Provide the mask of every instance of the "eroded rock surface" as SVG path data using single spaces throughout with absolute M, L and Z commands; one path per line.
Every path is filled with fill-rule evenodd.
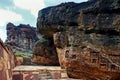
M 15 66 L 14 62 L 14 58 L 13 51 L 8 47 L 10 46 L 5 45 L 1 40 L 0 38 L 0 80 L 12 80 L 12 70 Z
M 74 2 L 67 3 L 63 3 L 57 6 L 51 7 L 46 8 L 40 11 L 39 12 L 38 18 L 37 25 L 39 32 L 43 34 L 45 36 L 53 36 L 54 42 L 54 44 L 56 48 L 60 63 L 61 67 L 65 68 L 67 70 L 69 77 L 82 79 L 95 80 L 119 80 L 120 72 L 120 11 L 119 13 L 120 7 L 120 1 L 118 0 L 89 0 L 88 2 L 78 3 L 72 3 Z
M 34 56 L 33 54 L 33 62 L 37 64 L 48 65 L 59 65 L 58 57 L 53 43 L 53 40 L 50 36 L 49 38 L 42 38 L 37 42 L 36 42 L 33 52 Z M 52 41 L 50 40 L 51 38 L 52 40 Z
M 6 43 L 10 45 L 13 50 L 14 51 L 20 53 L 27 53 L 33 49 L 35 43 L 38 39 L 37 35 L 37 31 L 36 28 L 32 27 L 29 25 L 19 24 L 21 25 L 15 26 L 14 24 L 10 23 L 8 23 L 6 27 L 7 33 L 7 38 Z

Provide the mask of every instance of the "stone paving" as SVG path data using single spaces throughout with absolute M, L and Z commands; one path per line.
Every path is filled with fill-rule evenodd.
M 13 71 L 37 71 L 42 69 L 43 71 L 43 69 L 54 70 L 65 70 L 60 68 L 62 67 L 58 66 L 18 66 L 14 68 Z
M 68 78 L 66 71 L 66 70 L 60 68 L 62 67 L 57 66 L 18 66 L 14 68 L 13 71 L 13 80 L 71 80 L 69 79 Z

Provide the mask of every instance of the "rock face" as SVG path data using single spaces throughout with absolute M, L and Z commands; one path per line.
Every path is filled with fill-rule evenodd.
M 53 43 L 52 41 L 54 40 L 49 40 L 53 38 L 50 37 L 48 38 L 39 38 L 41 39 L 37 42 L 36 42 L 33 52 L 34 56 L 33 57 L 33 62 L 37 64 L 48 65 L 59 65 L 58 57 Z
M 51 7 L 46 8 L 40 11 L 38 17 L 37 21 L 37 25 L 39 32 L 43 34 L 45 36 L 53 36 L 54 44 L 56 48 L 59 59 L 60 65 L 67 70 L 69 77 L 81 79 L 98 80 L 119 80 L 120 78 L 120 27 L 120 11 L 119 13 L 120 7 L 120 0 L 89 0 L 88 2 L 78 3 L 72 3 L 74 2 L 67 3 L 63 3 L 57 6 Z
M 14 58 L 13 51 L 9 48 L 10 47 L 4 44 L 3 43 L 0 38 L 0 80 L 12 80 L 12 70 L 14 67 L 15 66 L 14 62 Z
M 6 43 L 10 45 L 11 47 L 12 45 L 12 49 L 17 52 L 23 52 L 24 53 L 28 51 L 28 50 L 32 50 L 36 41 L 38 40 L 36 28 L 32 27 L 29 25 L 19 24 L 21 25 L 15 26 L 14 24 L 10 23 L 8 23 L 6 28 L 7 30 L 7 38 Z

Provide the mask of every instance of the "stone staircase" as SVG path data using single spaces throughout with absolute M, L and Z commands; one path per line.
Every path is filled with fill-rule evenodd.
M 43 70 L 39 72 L 38 77 L 40 80 L 45 80 L 52 79 L 52 77 L 49 71 L 47 70 Z

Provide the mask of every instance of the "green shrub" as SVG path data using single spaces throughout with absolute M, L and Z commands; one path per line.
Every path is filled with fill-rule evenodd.
M 28 55 L 28 57 L 32 58 L 33 56 L 32 52 L 31 54 Z
M 29 57 L 24 54 L 20 53 L 15 53 L 15 56 L 18 57 L 28 58 Z

